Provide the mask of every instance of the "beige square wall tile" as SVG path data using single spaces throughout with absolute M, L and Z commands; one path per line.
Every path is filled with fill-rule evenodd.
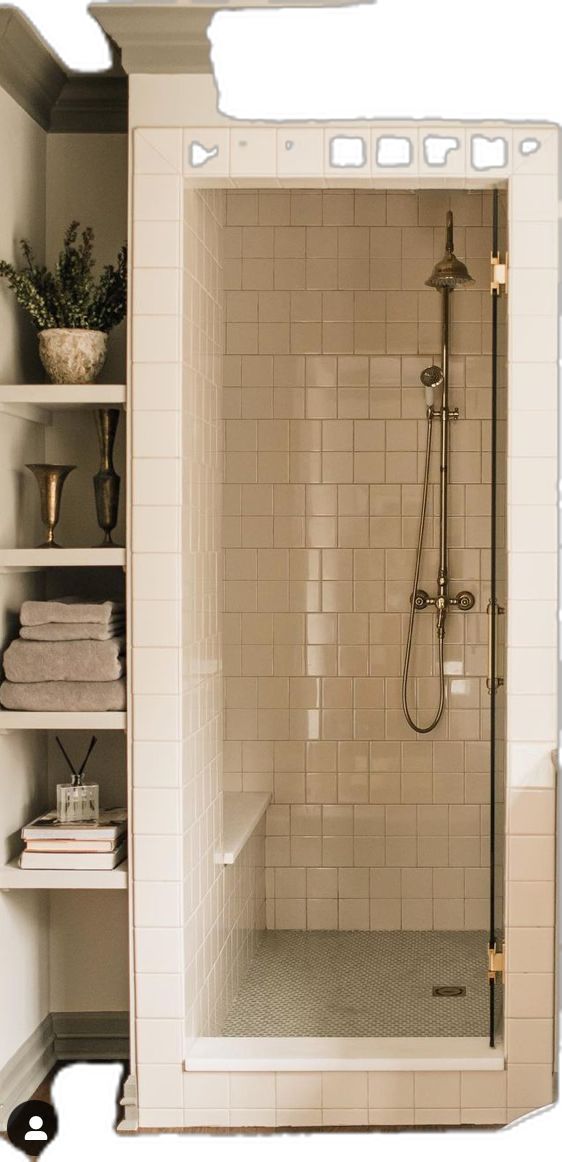
M 184 1074 L 183 1085 L 184 1106 L 189 1109 L 206 1109 L 210 1107 L 227 1107 L 229 1103 L 229 1073 L 202 1073 L 194 1072 Z
M 368 1073 L 368 1095 L 369 1107 L 380 1108 L 391 1106 L 400 1109 L 412 1109 L 414 1101 L 414 1074 L 409 1072 L 393 1071 L 392 1072 Z
M 359 1072 L 341 1072 L 335 1071 L 322 1074 L 322 1099 L 324 1107 L 341 1108 L 362 1108 L 366 1109 L 368 1098 L 367 1073 Z
M 414 1111 L 413 1107 L 403 1108 L 390 1107 L 382 1108 L 370 1107 L 368 1113 L 368 1119 L 369 1125 L 376 1126 L 414 1126 Z
M 515 1064 L 509 1066 L 508 1071 L 507 1098 L 508 1106 L 512 1107 L 537 1108 L 551 1103 L 553 1099 L 553 1079 L 551 1066 L 538 1064 Z
M 230 1127 L 262 1127 L 266 1128 L 276 1126 L 276 1121 L 275 1109 L 273 1107 L 241 1108 L 230 1108 Z
M 508 840 L 508 865 L 510 879 L 531 881 L 536 880 L 548 880 L 554 878 L 555 862 L 555 848 L 553 836 L 511 836 Z
M 346 1126 L 355 1127 L 366 1125 L 368 1124 L 368 1114 L 366 1108 L 328 1108 L 324 1107 L 322 1111 L 322 1125 L 334 1127 Z
M 479 1107 L 463 1107 L 461 1111 L 461 1124 L 470 1126 L 477 1125 L 504 1125 L 507 1120 L 507 1114 L 506 1105 L 495 1108 Z
M 265 1109 L 275 1107 L 275 1073 L 230 1073 L 230 1104 L 233 1109 L 254 1108 Z
M 282 1108 L 278 1104 L 276 1114 L 276 1125 L 279 1127 L 289 1127 L 307 1129 L 322 1126 L 322 1112 L 321 1108 L 300 1108 L 290 1109 Z
M 554 882 L 541 881 L 536 883 L 514 882 L 509 885 L 507 904 L 508 924 L 514 927 L 528 927 L 532 925 L 546 927 L 552 926 L 554 918 Z
M 554 791 L 546 790 L 525 790 L 519 789 L 509 794 L 507 824 L 508 830 L 511 834 L 526 835 L 548 835 L 553 834 L 555 825 L 555 804 Z
M 506 1039 L 508 1059 L 510 1064 L 541 1063 L 552 1063 L 554 1055 L 554 1025 L 552 1020 L 544 1019 L 508 1019 L 506 1023 Z
M 507 987 L 506 1010 L 509 1018 L 549 1018 L 553 1015 L 555 999 L 554 986 L 554 977 L 552 973 L 522 973 L 510 971 L 507 978 Z M 508 963 L 511 956 L 511 938 L 517 930 L 511 929 L 508 938 Z
M 414 1074 L 415 1096 L 415 1108 L 422 1107 L 447 1108 L 460 1107 L 461 1101 L 461 1074 L 457 1072 L 445 1072 L 429 1071 Z
M 463 1107 L 483 1107 L 494 1106 L 498 1107 L 505 1105 L 507 1088 L 507 1072 L 466 1071 L 461 1074 L 461 1103 Z
M 461 1117 L 460 1109 L 452 1108 L 435 1107 L 431 1108 L 420 1107 L 416 1107 L 415 1112 L 415 1125 L 443 1126 L 446 1125 L 460 1125 Z
M 553 930 L 546 928 L 529 927 L 509 928 L 506 934 L 506 941 L 508 948 L 508 967 L 510 974 L 517 974 L 548 973 L 553 971 L 554 943 Z
M 295 1109 L 316 1109 L 322 1106 L 322 1078 L 320 1073 L 276 1073 L 276 1094 L 277 1106 L 286 1107 L 291 1107 Z

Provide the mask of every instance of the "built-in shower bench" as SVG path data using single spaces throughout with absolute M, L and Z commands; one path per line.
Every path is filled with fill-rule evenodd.
M 223 797 L 223 849 L 215 854 L 215 863 L 229 865 L 233 864 L 263 817 L 271 800 L 271 794 L 267 792 L 224 792 Z

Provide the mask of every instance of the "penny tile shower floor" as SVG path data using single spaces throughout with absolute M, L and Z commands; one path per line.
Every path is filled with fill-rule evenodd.
M 222 1030 L 222 1036 L 242 1036 L 481 1037 L 488 1033 L 487 933 L 480 931 L 319 931 L 288 931 L 267 931 Z M 466 996 L 437 998 L 432 995 L 433 986 L 464 986 Z

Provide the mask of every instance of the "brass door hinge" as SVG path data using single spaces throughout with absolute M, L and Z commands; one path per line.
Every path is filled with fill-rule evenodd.
M 503 974 L 504 970 L 504 948 L 503 944 L 500 951 L 497 949 L 496 945 L 488 948 L 488 981 L 495 981 L 498 973 Z
M 507 293 L 507 281 L 508 259 L 507 252 L 503 261 L 499 253 L 495 254 L 491 253 L 491 274 L 490 293 L 499 295 L 503 286 L 504 293 Z
M 488 672 L 486 680 L 486 685 L 488 694 L 498 690 L 504 683 L 504 679 L 496 674 L 496 669 L 498 649 L 497 636 L 497 617 L 505 613 L 505 608 L 490 599 L 487 606 L 488 624 Z

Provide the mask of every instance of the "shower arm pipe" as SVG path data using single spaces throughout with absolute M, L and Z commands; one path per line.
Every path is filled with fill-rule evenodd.
M 448 593 L 448 472 L 449 450 L 449 422 L 451 418 L 449 411 L 449 338 L 450 290 L 444 287 L 441 291 L 442 301 L 442 362 L 441 367 L 443 376 L 441 418 L 440 494 L 440 520 L 438 589 L 437 601 L 438 631 L 440 635 L 444 632 Z

